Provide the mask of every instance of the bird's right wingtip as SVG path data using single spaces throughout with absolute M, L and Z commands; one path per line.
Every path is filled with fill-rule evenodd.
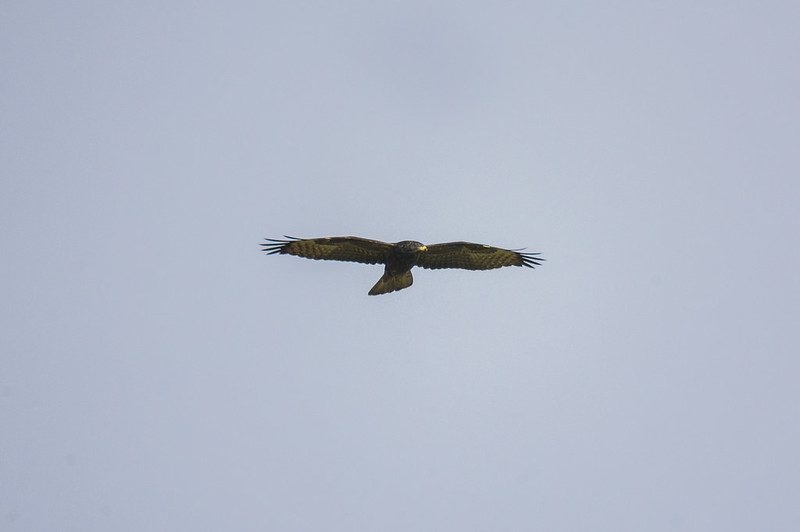
M 292 241 L 286 240 L 280 240 L 268 238 L 265 238 L 266 243 L 261 243 L 260 246 L 262 246 L 262 250 L 268 254 L 272 254 L 281 253 L 284 247 Z

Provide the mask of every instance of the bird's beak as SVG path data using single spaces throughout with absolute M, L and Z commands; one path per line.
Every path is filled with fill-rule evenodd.
M 421 251 L 425 251 L 427 250 L 427 246 L 423 245 L 418 248 Z

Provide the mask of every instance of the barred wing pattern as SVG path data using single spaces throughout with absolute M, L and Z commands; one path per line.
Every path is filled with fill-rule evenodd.
M 453 242 L 429 245 L 426 252 L 422 254 L 417 262 L 417 266 L 428 269 L 457 268 L 471 270 L 486 270 L 509 266 L 523 266 L 532 268 L 541 264 L 542 259 L 537 257 L 538 253 L 523 253 L 513 250 L 507 250 L 486 245 L 466 242 Z
M 288 254 L 318 260 L 330 260 L 347 261 L 371 264 L 384 263 L 392 247 L 390 243 L 350 236 L 346 237 L 330 237 L 310 239 L 301 239 L 285 236 L 286 240 L 265 239 L 268 243 L 262 244 L 263 250 L 269 254 Z

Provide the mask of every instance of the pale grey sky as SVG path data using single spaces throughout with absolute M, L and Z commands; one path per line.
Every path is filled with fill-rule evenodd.
M 800 191 L 800 8 L 796 2 L 698 2 L 661 3 L 263 2 L 191 3 L 8 2 L 0 15 L 0 174 L 2 355 L 0 359 L 0 529 L 85 531 L 264 530 L 292 531 L 431 530 L 797 531 L 800 527 L 800 373 L 798 211 Z M 259 252 L 262 237 L 356 235 L 384 240 L 471 241 L 544 253 L 543 267 L 480 272 L 418 270 L 410 289 L 376 298 L 365 295 L 382 272 L 379 266 L 311 261 Z

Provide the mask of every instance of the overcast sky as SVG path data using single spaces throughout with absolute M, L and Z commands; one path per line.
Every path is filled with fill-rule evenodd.
M 11 531 L 583 531 L 800 531 L 800 298 L 798 237 L 800 194 L 800 5 L 796 2 L 412 2 L 5 2 L 0 11 L 0 301 L 0 529 Z M 260 239 L 285 235 L 303 237 L 354 235 L 383 240 L 470 241 L 543 253 L 544 266 L 479 272 L 416 269 L 413 287 L 376 298 L 367 295 L 382 267 L 264 255 Z

